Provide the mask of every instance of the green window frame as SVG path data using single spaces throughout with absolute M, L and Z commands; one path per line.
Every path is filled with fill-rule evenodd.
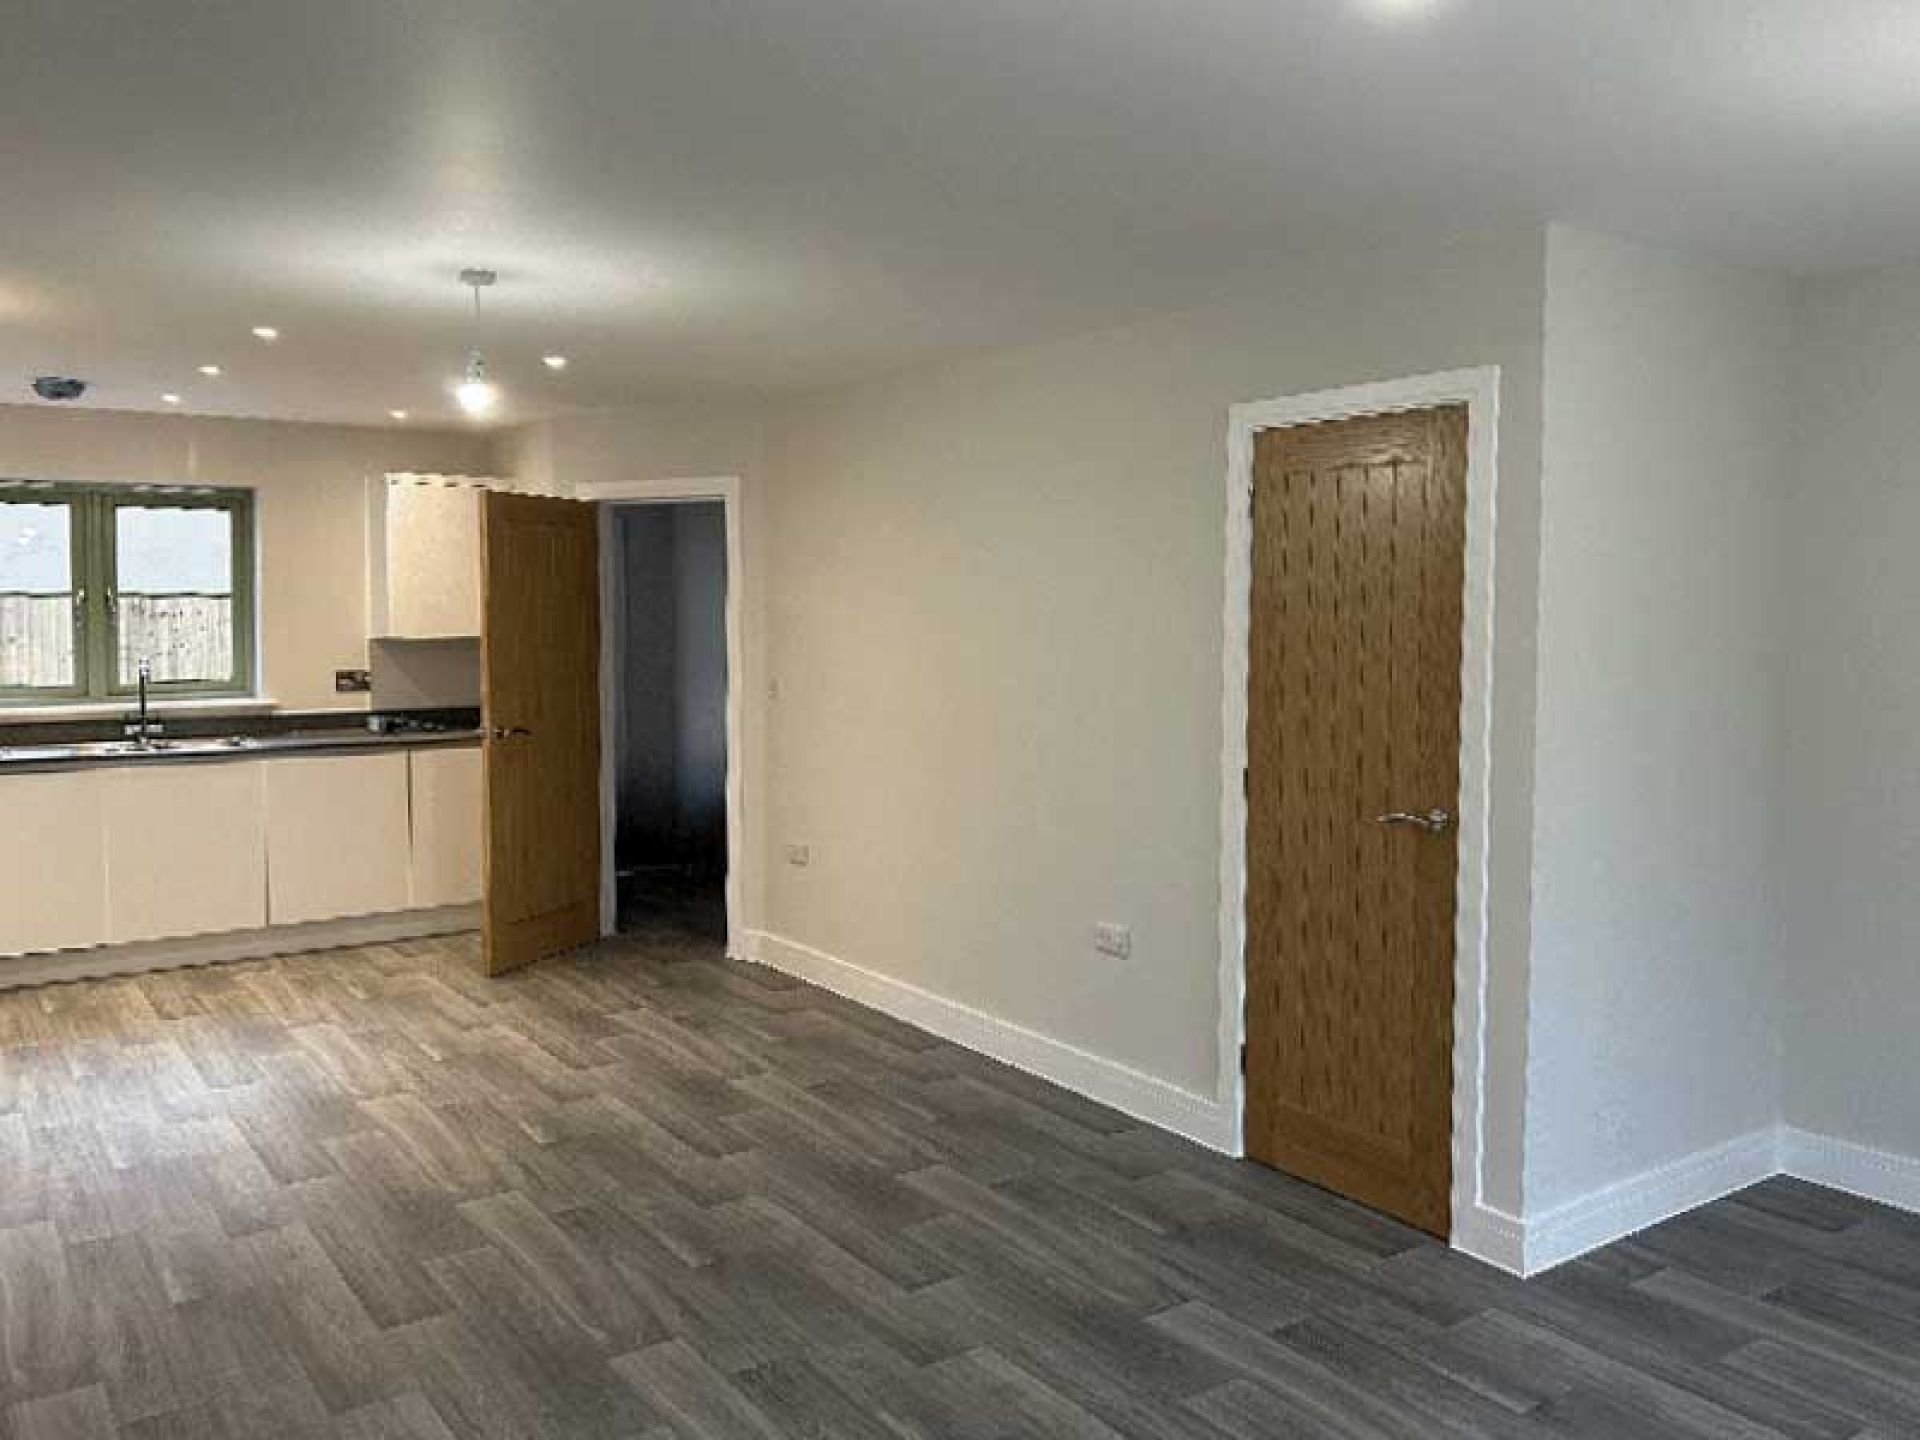
M 207 698 L 254 695 L 256 682 L 255 607 L 255 499 L 253 490 L 152 485 L 73 484 L 0 479 L 0 502 L 66 506 L 70 518 L 69 551 L 72 569 L 73 683 L 66 686 L 0 685 L 0 706 L 110 703 L 135 694 L 138 680 L 121 680 L 118 661 L 122 615 L 117 547 L 120 512 L 127 509 L 205 510 L 225 513 L 230 527 L 230 576 L 232 673 L 224 678 L 155 681 L 149 688 L 154 698 Z M 169 598 L 188 598 L 184 591 Z

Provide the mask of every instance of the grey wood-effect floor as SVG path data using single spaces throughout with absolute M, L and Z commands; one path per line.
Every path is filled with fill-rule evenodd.
M 1920 1434 L 1920 1220 L 1788 1182 L 1773 1182 L 1524 1285 L 1289 1178 L 1214 1156 L 930 1037 L 662 930 L 499 982 L 477 978 L 465 938 L 0 995 L 0 1434 L 11 1440 L 83 1437 L 837 1437 L 1300 1437 L 1569 1436 L 1885 1437 Z

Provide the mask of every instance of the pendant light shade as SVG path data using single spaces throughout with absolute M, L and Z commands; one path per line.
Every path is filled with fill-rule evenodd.
M 499 387 L 490 380 L 486 360 L 478 345 L 482 289 L 490 287 L 498 280 L 494 271 L 482 269 L 465 269 L 460 272 L 460 282 L 472 289 L 473 294 L 475 345 L 469 352 L 462 376 L 452 387 L 456 401 L 466 414 L 474 418 L 483 418 L 493 411 L 500 399 Z
M 470 352 L 462 379 L 454 387 L 455 397 L 462 410 L 470 416 L 477 418 L 484 417 L 494 409 L 499 399 L 498 387 L 489 380 L 485 358 L 476 348 Z

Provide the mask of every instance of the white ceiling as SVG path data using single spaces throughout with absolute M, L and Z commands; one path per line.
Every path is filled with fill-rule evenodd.
M 1069 332 L 1183 300 L 1226 272 L 1296 249 L 1564 218 L 1803 271 L 1854 266 L 1920 254 L 1920 5 L 1910 0 L 418 0 L 247 0 L 247 4 L 8 0 L 0 16 L 0 400 L 26 399 L 25 378 L 48 370 L 91 378 L 89 403 L 154 410 L 169 389 L 192 411 L 382 422 L 396 405 L 424 424 L 453 416 L 444 388 L 468 340 L 461 265 L 498 268 L 484 336 L 517 418 L 685 393 L 813 385 L 876 373 L 935 355 Z M 555 348 L 574 358 L 564 377 L 545 374 L 536 357 Z M 259 322 L 285 331 L 271 349 L 248 337 Z

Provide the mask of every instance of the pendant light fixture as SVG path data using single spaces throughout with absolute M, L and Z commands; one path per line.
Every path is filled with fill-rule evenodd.
M 462 377 L 453 387 L 453 393 L 462 410 L 474 418 L 483 418 L 493 410 L 499 399 L 499 389 L 489 378 L 486 360 L 478 345 L 481 314 L 481 291 L 496 284 L 497 276 L 493 270 L 471 268 L 460 271 L 460 283 L 472 289 L 474 316 L 475 344 L 468 354 Z

